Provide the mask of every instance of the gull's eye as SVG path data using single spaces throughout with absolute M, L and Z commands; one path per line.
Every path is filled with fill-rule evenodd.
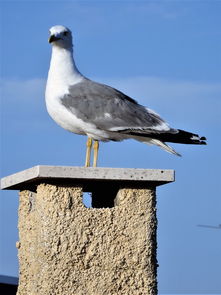
M 66 31 L 62 34 L 65 36 L 69 35 L 68 34 L 68 31 Z

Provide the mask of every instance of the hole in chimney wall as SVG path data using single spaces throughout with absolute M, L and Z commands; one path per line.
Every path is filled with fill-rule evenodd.
M 111 208 L 115 206 L 114 203 L 115 198 L 118 192 L 119 188 L 115 187 L 105 186 L 100 187 L 100 186 L 97 188 L 93 188 L 93 190 L 89 192 L 83 192 L 83 203 L 86 208 Z

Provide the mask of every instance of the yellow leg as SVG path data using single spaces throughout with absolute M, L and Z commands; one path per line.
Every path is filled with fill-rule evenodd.
M 94 143 L 93 147 L 94 151 L 93 166 L 93 167 L 97 167 L 98 152 L 99 148 L 99 141 L 95 140 Z
M 86 154 L 85 167 L 90 167 L 90 159 L 91 151 L 92 143 L 92 139 L 88 137 L 86 145 L 87 147 Z

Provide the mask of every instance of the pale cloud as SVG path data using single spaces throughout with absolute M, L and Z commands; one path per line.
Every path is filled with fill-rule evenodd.
M 136 22 L 143 22 L 147 18 L 153 17 L 158 19 L 162 19 L 168 21 L 178 18 L 184 14 L 185 8 L 181 5 L 177 5 L 172 2 L 165 1 L 167 2 L 165 3 L 162 1 L 157 2 L 151 1 L 130 1 L 124 0 L 120 1 L 116 0 L 113 0 L 108 2 L 86 1 L 67 1 L 62 5 L 59 17 L 59 20 L 63 22 L 67 25 L 74 28 L 78 33 L 84 31 L 87 33 L 93 31 L 93 36 L 102 31 L 106 32 L 106 27 L 107 21 L 111 23 L 113 20 L 117 23 L 121 23 L 122 18 L 126 15 L 129 18 Z M 91 30 L 87 31 L 90 26 Z M 79 22 L 80 26 L 77 26 Z
M 180 5 L 176 5 L 176 3 L 166 1 L 166 4 L 162 1 L 138 1 L 134 2 L 126 0 L 118 1 L 120 0 L 113 0 L 108 3 L 119 5 L 118 6 L 118 11 L 122 10 L 134 16 L 134 14 L 145 15 L 143 16 L 152 15 L 157 16 L 168 19 L 175 18 L 181 15 L 183 11 L 185 11 L 184 7 Z M 73 9 L 77 10 L 78 14 L 82 16 L 83 15 L 87 16 L 90 20 L 92 17 L 94 21 L 95 16 L 102 16 L 102 13 L 107 6 L 107 3 L 100 3 L 97 5 L 96 1 L 81 1 L 83 2 L 77 1 L 79 2 L 66 2 L 64 7 L 64 11 L 69 14 L 73 11 Z
M 181 128 L 185 128 L 185 124 L 196 125 L 216 125 L 221 123 L 220 115 L 221 103 L 221 83 L 186 81 L 146 76 L 148 77 L 134 77 L 122 79 L 103 79 L 102 82 L 110 85 L 121 90 L 126 94 L 137 100 L 140 103 L 148 107 L 153 109 L 173 125 L 178 124 L 182 124 Z
M 195 126 L 208 125 L 216 125 L 220 123 L 221 95 L 221 83 L 208 83 L 189 81 L 184 81 L 146 76 L 148 77 L 115 78 L 103 79 L 95 78 L 94 80 L 107 84 L 120 90 L 131 97 L 135 99 L 140 103 L 156 111 L 174 127 L 179 124 L 178 128 L 183 128 L 187 125 Z M 7 80 L 1 81 L 2 98 L 3 104 L 3 109 L 16 109 L 21 107 L 20 112 L 27 111 L 28 108 L 30 112 L 36 112 L 36 110 L 40 113 L 45 112 L 44 94 L 46 81 L 43 79 L 33 79 L 31 80 Z
M 44 121 L 46 117 L 46 111 L 44 99 L 45 79 L 18 80 L 13 79 L 13 80 L 0 80 L 1 102 L 0 114 L 1 118 L 1 130 L 7 133 L 14 132 L 24 132 L 35 128 L 39 130 L 44 129 Z
M 13 79 L 11 80 L 1 80 L 0 85 L 2 95 L 2 99 L 4 102 L 9 101 L 19 102 L 27 101 L 31 101 L 33 102 L 37 100 L 41 99 L 42 96 L 44 96 L 44 90 L 46 81 L 43 79 L 38 78 L 40 79 L 20 80 Z
M 143 1 L 139 2 L 139 1 L 134 5 L 132 6 L 128 6 L 128 10 L 129 8 L 133 14 L 139 14 L 141 17 L 142 15 L 146 17 L 147 15 L 152 16 L 157 16 L 157 17 L 170 20 L 170 19 L 174 19 L 182 15 L 185 9 L 184 10 L 183 6 L 177 5 L 173 2 L 168 2 L 167 0 L 165 4 L 163 1 L 154 2 L 154 1 L 145 2 Z
M 200 95 L 202 99 L 205 98 L 212 93 L 214 98 L 221 93 L 221 83 L 215 83 L 187 81 L 178 80 L 147 76 L 136 77 L 115 79 L 106 79 L 107 82 L 117 85 L 120 88 L 124 88 L 124 91 L 129 91 L 139 96 L 143 103 L 150 102 L 157 100 L 161 101 L 167 99 L 167 104 L 170 100 L 171 103 L 177 102 L 184 99 L 191 100 L 194 96 L 198 99 Z

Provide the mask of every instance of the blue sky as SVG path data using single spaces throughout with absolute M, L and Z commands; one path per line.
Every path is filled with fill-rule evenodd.
M 196 293 L 221 293 L 220 273 L 221 269 L 221 230 L 200 227 L 196 225 L 217 225 L 221 223 L 220 156 L 221 63 L 221 1 L 202 1 L 1 1 L 1 142 L 1 177 L 37 165 L 65 165 L 82 166 L 84 162 L 85 137 L 71 134 L 57 126 L 47 114 L 44 101 L 44 91 L 50 59 L 51 49 L 47 41 L 49 27 L 58 24 L 66 25 L 73 31 L 74 41 L 74 54 L 79 70 L 89 78 L 111 85 L 156 111 L 169 122 L 171 126 L 205 135 L 208 139 L 208 146 L 197 146 L 173 145 L 184 157 L 178 158 L 165 152 L 156 147 L 150 147 L 132 140 L 119 143 L 101 143 L 100 150 L 99 166 L 116 167 L 175 169 L 177 182 L 157 188 L 159 228 L 158 233 L 158 257 L 159 263 L 158 276 L 160 293 Z M 17 231 L 17 217 L 18 197 L 16 191 L 2 191 L 0 199 L 0 274 L 9 275 L 17 275 L 17 253 L 14 243 L 18 240 Z

